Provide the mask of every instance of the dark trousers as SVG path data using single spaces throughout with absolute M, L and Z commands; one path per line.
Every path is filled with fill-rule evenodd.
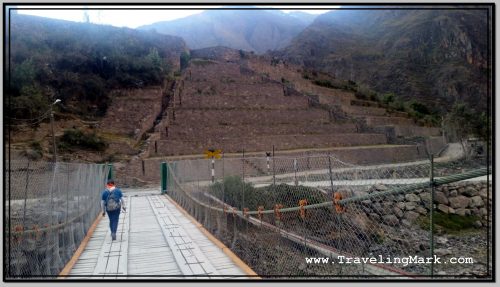
M 116 233 L 118 225 L 119 217 L 120 213 L 120 209 L 112 211 L 107 211 L 108 216 L 110 224 L 110 227 L 111 233 L 117 234 Z

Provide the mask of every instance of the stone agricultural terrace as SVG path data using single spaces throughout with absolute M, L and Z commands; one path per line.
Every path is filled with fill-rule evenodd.
M 223 149 L 225 153 L 248 151 L 262 151 L 271 149 L 273 145 L 278 149 L 290 150 L 294 149 L 381 145 L 390 143 L 384 129 L 370 129 L 365 127 L 381 127 L 392 126 L 396 135 L 407 135 L 412 133 L 430 135 L 439 135 L 440 129 L 417 127 L 411 119 L 400 115 L 392 117 L 385 109 L 368 104 L 358 105 L 354 93 L 314 85 L 311 81 L 303 79 L 300 72 L 287 68 L 282 64 L 273 65 L 254 55 L 227 48 L 218 47 L 192 51 L 189 65 L 183 72 L 181 78 L 177 80 L 162 119 L 155 129 L 157 136 L 153 137 L 149 146 L 149 156 L 168 156 L 188 154 L 201 154 L 205 150 L 210 148 Z

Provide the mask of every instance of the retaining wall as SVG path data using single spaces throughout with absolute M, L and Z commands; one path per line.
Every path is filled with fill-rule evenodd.
M 365 212 L 368 217 L 377 222 L 382 222 L 394 226 L 403 225 L 409 227 L 417 223 L 418 218 L 422 216 L 428 217 L 431 198 L 430 189 L 425 190 L 418 190 L 414 192 L 386 197 L 368 199 L 359 203 L 358 207 Z M 491 187 L 486 181 L 476 182 L 469 182 L 465 181 L 441 186 L 435 188 L 434 203 L 438 212 L 449 214 L 456 214 L 460 216 L 477 216 L 479 220 L 473 224 L 477 227 L 481 227 L 487 223 L 487 197 L 489 188 L 489 199 L 490 207 L 492 202 L 491 193 Z M 368 193 L 374 193 L 386 190 L 387 186 L 377 185 L 369 189 Z
M 163 91 L 162 87 L 151 87 L 151 88 L 124 90 L 117 90 L 112 93 L 113 100 L 107 112 L 105 117 L 100 124 L 103 131 L 128 135 L 137 139 L 146 131 L 151 128 L 162 107 Z
M 218 109 L 220 110 L 210 109 L 205 110 L 197 109 L 179 109 L 175 111 L 175 119 L 174 123 L 181 123 L 187 125 L 197 126 L 201 124 L 210 123 L 210 125 L 233 125 L 252 124 L 256 125 L 287 124 L 301 124 L 306 123 L 317 124 L 330 122 L 329 112 L 321 109 L 296 110 L 290 109 L 289 110 L 279 109 L 275 110 L 271 109 L 266 110 L 262 109 L 257 110 L 241 109 Z
M 170 126 L 168 130 L 169 137 L 173 139 L 191 139 L 206 138 L 210 137 L 214 138 L 225 137 L 251 137 L 265 135 L 275 135 L 298 134 L 310 135 L 311 134 L 330 134 L 353 133 L 357 133 L 357 128 L 355 124 L 322 124 L 310 125 L 305 123 L 301 124 L 259 125 L 254 125 L 250 124 L 246 125 L 209 125 L 209 123 L 204 123 L 196 126 L 193 126 L 182 124 Z M 162 130 L 162 139 L 166 139 L 165 134 L 167 130 Z
M 330 149 L 322 151 L 281 151 L 276 148 L 275 156 L 279 157 L 283 156 L 290 157 L 296 157 L 311 156 L 315 154 L 324 154 L 328 152 L 340 160 L 352 164 L 364 164 L 369 165 L 374 164 L 404 162 L 426 159 L 427 155 L 423 146 L 407 145 L 409 146 L 388 146 L 382 147 L 378 146 L 358 148 L 357 147 L 347 148 Z M 135 184 L 143 182 L 155 183 L 159 185 L 160 179 L 160 166 L 161 162 L 179 160 L 179 158 L 156 157 L 145 159 L 135 158 L 128 163 L 117 167 L 116 177 L 121 183 Z M 206 167 L 207 170 L 203 172 L 209 174 L 209 170 L 210 160 L 203 159 L 200 151 L 198 158 L 202 162 L 199 166 L 200 170 Z M 238 166 L 231 167 L 228 163 L 224 168 L 226 174 L 234 174 L 234 168 L 238 174 L 242 168 Z M 221 175 L 222 167 L 221 160 L 216 161 L 217 176 Z M 228 155 L 228 158 L 233 157 L 241 157 L 241 153 L 234 155 Z M 271 151 L 273 146 L 268 146 L 264 151 Z M 247 156 L 252 157 L 256 157 L 255 153 Z M 252 169 L 246 168 L 247 174 Z M 263 159 L 265 155 L 263 151 L 261 155 Z M 193 169 L 199 165 L 193 164 Z M 144 173 L 143 170 L 143 161 L 144 163 Z
M 226 152 L 257 151 L 262 151 L 267 150 L 274 145 L 276 149 L 286 150 L 288 149 L 333 147 L 344 146 L 371 145 L 386 144 L 387 140 L 384 134 L 363 134 L 355 133 L 353 134 L 337 134 L 331 135 L 327 134 L 319 135 L 303 135 L 299 134 L 293 135 L 275 135 L 248 137 L 230 138 L 223 139 L 214 137 L 206 138 L 201 138 L 195 141 L 175 140 L 161 140 L 156 142 L 156 150 L 153 150 L 155 143 L 150 144 L 149 156 L 163 155 L 198 154 L 209 148 L 223 149 Z

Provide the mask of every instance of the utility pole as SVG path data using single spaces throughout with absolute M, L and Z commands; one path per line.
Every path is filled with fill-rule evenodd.
M 57 154 L 55 137 L 54 128 L 54 117 L 53 106 L 61 101 L 60 99 L 56 99 L 54 103 L 50 105 L 50 115 L 51 129 L 53 141 L 53 161 L 56 162 L 57 160 Z
M 441 123 L 442 139 L 444 145 L 446 142 L 445 129 L 444 118 L 445 117 L 441 116 Z

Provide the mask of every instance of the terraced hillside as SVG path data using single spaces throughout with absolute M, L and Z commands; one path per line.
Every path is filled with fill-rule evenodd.
M 191 58 L 189 64 L 164 95 L 163 103 L 167 103 L 152 127 L 143 153 L 126 166 L 126 173 L 145 180 L 152 180 L 158 178 L 157 165 L 167 157 L 200 157 L 206 149 L 222 149 L 227 156 L 242 153 L 260 155 L 274 147 L 278 154 L 292 154 L 297 155 L 333 152 L 342 159 L 355 163 L 395 162 L 413 160 L 428 157 L 428 147 L 438 151 L 442 146 L 439 128 L 417 126 L 405 113 L 388 111 L 372 101 L 362 101 L 356 98 L 353 92 L 319 86 L 312 81 L 304 78 L 299 67 L 277 63 L 270 63 L 267 58 L 227 48 L 218 47 L 191 51 Z M 428 137 L 428 142 L 401 144 L 401 139 L 407 136 Z
M 175 92 L 166 113 L 166 118 L 160 123 L 159 134 L 155 150 L 150 149 L 150 155 L 176 155 L 201 153 L 207 148 L 219 148 L 226 152 L 259 151 L 269 150 L 274 145 L 276 149 L 285 150 L 304 148 L 318 148 L 347 146 L 387 144 L 386 134 L 360 131 L 355 122 L 348 118 L 338 119 L 333 110 L 315 104 L 314 100 L 287 83 L 266 76 L 251 68 L 247 59 L 241 57 L 239 51 L 222 48 L 221 55 L 211 54 L 214 49 L 194 50 L 190 64 L 179 81 Z
M 379 102 L 367 100 L 361 100 L 356 97 L 354 92 L 341 89 L 329 88 L 315 84 L 314 80 L 305 78 L 302 67 L 280 61 L 275 63 L 271 58 L 261 57 L 252 57 L 247 63 L 252 70 L 265 75 L 271 79 L 284 81 L 288 83 L 299 92 L 312 98 L 319 104 L 328 106 L 351 119 L 359 119 L 358 124 L 364 125 L 370 129 L 381 130 L 385 128 L 394 128 L 395 136 L 399 137 L 420 136 L 424 137 L 439 136 L 441 132 L 439 128 L 418 126 L 413 119 L 411 119 L 407 113 L 395 111 L 390 111 L 380 106 Z

